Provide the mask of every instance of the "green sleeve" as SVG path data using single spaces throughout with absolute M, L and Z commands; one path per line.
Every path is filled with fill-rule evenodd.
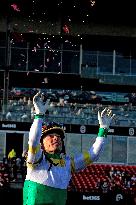
M 108 131 L 108 129 L 106 128 L 99 128 L 98 136 L 101 137 L 107 137 Z

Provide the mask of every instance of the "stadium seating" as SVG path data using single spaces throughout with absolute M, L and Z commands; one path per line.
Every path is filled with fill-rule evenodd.
M 135 186 L 128 186 L 127 182 L 126 181 L 126 185 L 124 181 L 123 182 L 123 177 L 122 173 L 124 173 L 130 176 L 130 183 L 132 182 L 131 178 L 133 175 L 136 176 L 136 166 L 112 164 L 94 164 L 87 166 L 85 169 L 76 173 L 73 173 L 72 176 L 71 182 L 69 186 L 69 190 L 75 190 L 79 192 L 86 192 L 95 191 L 93 192 L 99 191 L 98 183 L 101 182 L 102 184 L 105 180 L 106 181 L 109 183 L 110 187 L 109 189 L 112 189 L 112 186 L 113 180 L 115 184 L 119 182 L 117 181 L 120 181 L 120 186 L 121 186 L 123 190 L 127 190 L 128 192 L 128 189 L 135 191 L 136 191 L 136 178 L 135 181 Z M 110 171 L 113 166 L 114 172 L 114 176 L 111 180 L 110 174 Z

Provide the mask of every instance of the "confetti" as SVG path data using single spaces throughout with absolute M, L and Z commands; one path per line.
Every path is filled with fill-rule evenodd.
M 37 51 L 36 47 L 34 47 L 32 51 L 35 52 Z
M 90 0 L 90 3 L 92 7 L 94 6 L 96 2 L 94 0 Z
M 20 12 L 20 10 L 17 4 L 12 4 L 11 6 L 13 9 L 14 10 L 18 12 Z
M 68 26 L 66 24 L 63 26 L 63 30 L 65 33 L 69 33 L 70 32 Z

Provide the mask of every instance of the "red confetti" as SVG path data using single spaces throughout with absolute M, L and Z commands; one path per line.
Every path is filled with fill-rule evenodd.
M 63 30 L 65 33 L 69 33 L 70 32 L 68 26 L 66 24 L 63 26 Z
M 16 5 L 18 4 L 12 4 L 11 6 L 15 11 L 20 12 L 20 10 L 18 6 Z

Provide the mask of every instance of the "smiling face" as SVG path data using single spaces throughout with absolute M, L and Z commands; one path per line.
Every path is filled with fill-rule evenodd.
M 42 148 L 48 153 L 52 153 L 52 154 L 60 152 L 62 148 L 62 142 L 61 138 L 58 134 L 54 133 L 53 134 L 49 134 L 43 138 L 42 144 Z

